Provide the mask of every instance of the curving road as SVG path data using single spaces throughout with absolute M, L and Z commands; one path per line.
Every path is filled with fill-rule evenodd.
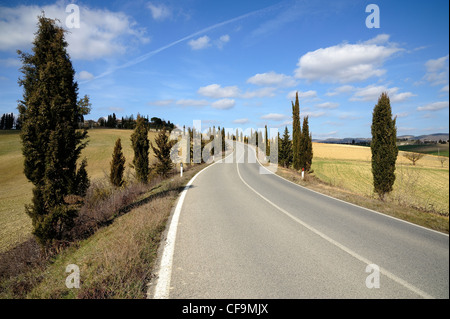
M 261 166 L 256 162 L 254 149 L 238 142 L 234 153 L 223 162 L 211 165 L 198 175 L 180 200 L 177 218 L 172 221 L 172 252 L 166 247 L 169 263 L 161 267 L 159 281 L 153 294 L 154 298 L 355 298 L 449 298 L 449 236 L 445 235 L 325 196 L 296 185 L 273 174 L 260 174 Z

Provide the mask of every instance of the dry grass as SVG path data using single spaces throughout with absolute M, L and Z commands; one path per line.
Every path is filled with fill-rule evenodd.
M 26 215 L 24 205 L 30 203 L 32 198 L 32 185 L 26 178 L 23 173 L 23 158 L 21 150 L 21 144 L 18 131 L 0 131 L 0 182 L 0 253 L 7 251 L 15 246 L 28 240 L 31 238 L 32 227 L 30 218 Z M 127 168 L 125 174 L 127 176 L 132 177 L 134 171 L 128 166 L 133 160 L 133 153 L 130 140 L 133 130 L 103 129 L 94 129 L 89 131 L 89 143 L 82 153 L 81 158 L 86 157 L 88 161 L 87 171 L 92 181 L 100 180 L 109 174 L 110 163 L 115 141 L 119 136 L 122 140 L 123 151 L 126 161 Z M 150 131 L 149 136 L 150 141 L 153 141 L 157 133 Z
M 422 210 L 436 213 L 447 216 L 449 212 L 449 174 L 448 163 L 443 169 L 437 156 L 429 155 L 425 156 L 413 166 L 407 159 L 402 156 L 403 152 L 399 152 L 396 173 L 396 181 L 394 185 L 394 189 L 389 199 L 405 206 L 415 207 Z M 316 177 L 328 184 L 344 189 L 353 193 L 373 198 L 373 193 L 371 165 L 371 153 L 370 148 L 357 146 L 313 143 L 314 156 L 312 168 Z
M 371 162 L 371 151 L 370 147 L 350 145 L 319 143 L 313 143 L 313 151 L 315 159 L 351 160 L 365 162 Z M 441 169 L 442 166 L 438 156 L 432 155 L 426 155 L 416 163 L 416 167 L 435 168 Z M 399 152 L 397 160 L 397 165 L 409 165 L 412 163 L 402 155 L 408 152 L 400 151 Z M 448 160 L 443 166 L 448 170 L 449 166 Z
M 171 208 L 173 201 L 176 197 L 176 192 L 161 198 L 157 198 L 146 204 L 117 219 L 111 226 L 102 229 L 89 239 L 81 243 L 78 248 L 69 250 L 61 255 L 46 272 L 46 278 L 26 297 L 31 298 L 93 298 L 97 299 L 110 298 L 145 298 L 146 284 L 150 279 L 153 260 L 155 259 L 160 237 Z M 65 271 L 66 265 L 75 264 L 80 267 L 81 289 L 66 289 L 65 284 L 65 279 L 68 275 Z
M 29 239 L 32 229 L 31 221 L 25 213 L 24 204 L 30 202 L 32 197 L 32 185 L 27 180 L 23 173 L 23 160 L 18 132 L 4 131 L 0 131 L 0 227 L 0 253 L 5 251 Z
M 163 230 L 177 196 L 183 187 L 204 165 L 187 167 L 182 178 L 177 175 L 154 185 L 146 185 L 146 192 L 141 193 L 143 185 L 137 185 L 135 190 L 132 184 L 128 186 L 129 190 L 109 191 L 106 185 L 105 195 L 95 197 L 93 193 L 90 194 L 93 206 L 83 213 L 86 217 L 93 218 L 103 226 L 88 238 L 78 241 L 57 253 L 52 259 L 48 260 L 18 274 L 10 271 L 10 278 L 0 282 L 0 298 L 94 298 L 98 299 L 109 298 L 146 298 L 147 286 L 152 276 L 152 270 Z M 65 285 L 65 281 L 68 275 L 65 270 L 68 264 L 75 264 L 80 268 L 81 289 L 68 289 Z M 109 210 L 109 214 L 96 214 L 98 210 L 105 212 Z M 11 260 L 15 260 L 21 256 L 15 256 Z M 93 186 L 100 190 L 101 185 Z M 133 198 L 131 206 L 129 195 Z

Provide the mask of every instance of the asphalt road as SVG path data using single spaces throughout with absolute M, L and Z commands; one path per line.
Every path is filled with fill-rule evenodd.
M 233 154 L 223 163 L 216 163 L 200 173 L 186 192 L 181 206 L 170 264 L 166 273 L 167 288 L 164 297 L 173 298 L 380 298 L 449 298 L 449 237 L 445 235 L 319 194 L 289 182 L 273 174 L 260 174 L 261 166 L 255 161 L 255 150 L 238 143 Z

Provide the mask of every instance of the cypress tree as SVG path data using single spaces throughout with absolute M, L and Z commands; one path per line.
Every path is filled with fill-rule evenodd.
M 173 165 L 172 161 L 170 157 L 172 147 L 176 141 L 172 141 L 170 140 L 165 127 L 159 132 L 159 133 L 155 140 L 156 145 L 154 146 L 151 142 L 150 144 L 154 153 L 156 157 L 157 161 L 154 168 L 156 173 L 163 176 L 167 176 L 170 170 L 172 169 Z
M 395 180 L 395 168 L 398 152 L 398 148 L 396 144 L 396 118 L 392 119 L 392 113 L 390 104 L 390 100 L 387 93 L 382 93 L 378 100 L 378 103 L 374 106 L 371 130 L 372 134 L 371 148 L 372 156 L 372 169 L 374 190 L 382 201 L 384 199 L 385 194 L 392 191 Z
M 148 127 L 145 122 L 145 119 L 139 115 L 137 117 L 135 129 L 131 137 L 132 147 L 134 151 L 134 155 L 133 164 L 136 171 L 137 180 L 143 183 L 147 183 L 149 174 L 149 146 L 148 131 Z
M 23 100 L 19 101 L 18 106 L 21 129 L 22 152 L 24 157 L 24 174 L 33 184 L 33 195 L 32 204 L 27 206 L 26 210 L 32 221 L 36 238 L 44 245 L 49 243 L 54 239 L 59 239 L 71 226 L 76 212 L 68 208 L 64 200 L 65 196 L 74 193 L 77 188 L 76 169 L 77 160 L 82 150 L 87 145 L 83 141 L 87 136 L 87 131 L 78 130 L 78 119 L 87 113 L 87 109 L 82 109 L 77 101 L 78 93 L 78 86 L 74 79 L 75 72 L 66 49 L 67 45 L 64 36 L 65 31 L 61 27 L 57 26 L 54 20 L 39 16 L 38 21 L 38 28 L 32 47 L 33 54 L 29 54 L 18 51 L 22 64 L 21 71 L 23 75 L 18 84 L 23 87 Z
M 268 132 L 267 125 L 265 125 L 265 152 L 266 156 L 269 156 L 270 154 L 270 150 L 268 136 Z
M 279 163 L 284 167 L 288 167 L 291 165 L 293 156 L 292 147 L 292 142 L 290 139 L 289 132 L 287 127 L 286 125 L 283 136 L 279 141 Z
M 292 101 L 293 119 L 292 140 L 293 162 L 293 168 L 298 171 L 303 167 L 301 167 L 300 154 L 301 133 L 300 116 L 300 112 L 298 96 L 298 92 L 297 91 L 296 96 L 295 105 Z
M 306 164 L 306 168 L 305 168 L 308 172 L 311 170 L 313 155 L 312 138 L 312 133 L 309 133 L 309 136 L 307 140 L 307 153 L 306 160 L 307 158 Z
M 6 121 L 6 114 L 3 114 L 0 121 L 0 128 L 1 130 L 5 129 Z
M 84 197 L 90 185 L 90 181 L 87 172 L 86 168 L 87 166 L 87 160 L 88 159 L 84 158 L 81 163 L 80 167 L 77 172 L 76 176 L 76 180 L 74 193 L 77 195 Z
M 225 135 L 225 130 L 226 129 L 222 128 L 221 135 L 221 149 L 223 153 L 222 156 L 224 156 L 226 150 Z
M 313 154 L 312 151 L 312 137 L 310 133 L 309 134 L 309 129 L 308 116 L 306 116 L 305 118 L 304 116 L 300 143 L 300 167 L 305 169 L 305 171 L 309 171 L 311 167 Z
M 117 187 L 121 187 L 124 184 L 123 175 L 125 168 L 125 161 L 126 161 L 122 151 L 121 139 L 119 138 L 115 141 L 115 145 L 112 156 L 112 160 L 110 164 L 110 180 L 113 185 Z

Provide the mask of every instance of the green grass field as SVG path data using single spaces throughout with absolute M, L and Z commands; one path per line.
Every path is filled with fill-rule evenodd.
M 413 152 L 421 153 L 438 156 L 442 156 L 449 157 L 449 144 L 433 144 L 429 145 L 401 145 L 397 148 L 402 151 Z
M 30 203 L 32 198 L 32 184 L 28 181 L 23 173 L 23 160 L 19 132 L 13 131 L 0 131 L 0 238 L 0 252 L 3 252 L 28 239 L 31 235 L 32 227 L 30 218 L 25 213 L 25 205 Z M 133 153 L 130 138 L 133 130 L 106 129 L 94 129 L 89 131 L 89 143 L 82 153 L 81 158 L 86 157 L 88 161 L 88 165 L 87 170 L 91 180 L 101 179 L 109 174 L 109 168 L 115 141 L 119 136 L 122 140 L 122 145 L 127 167 L 125 174 L 131 174 L 133 170 L 128 167 L 133 158 Z M 156 133 L 150 131 L 149 136 L 150 140 L 153 141 Z

